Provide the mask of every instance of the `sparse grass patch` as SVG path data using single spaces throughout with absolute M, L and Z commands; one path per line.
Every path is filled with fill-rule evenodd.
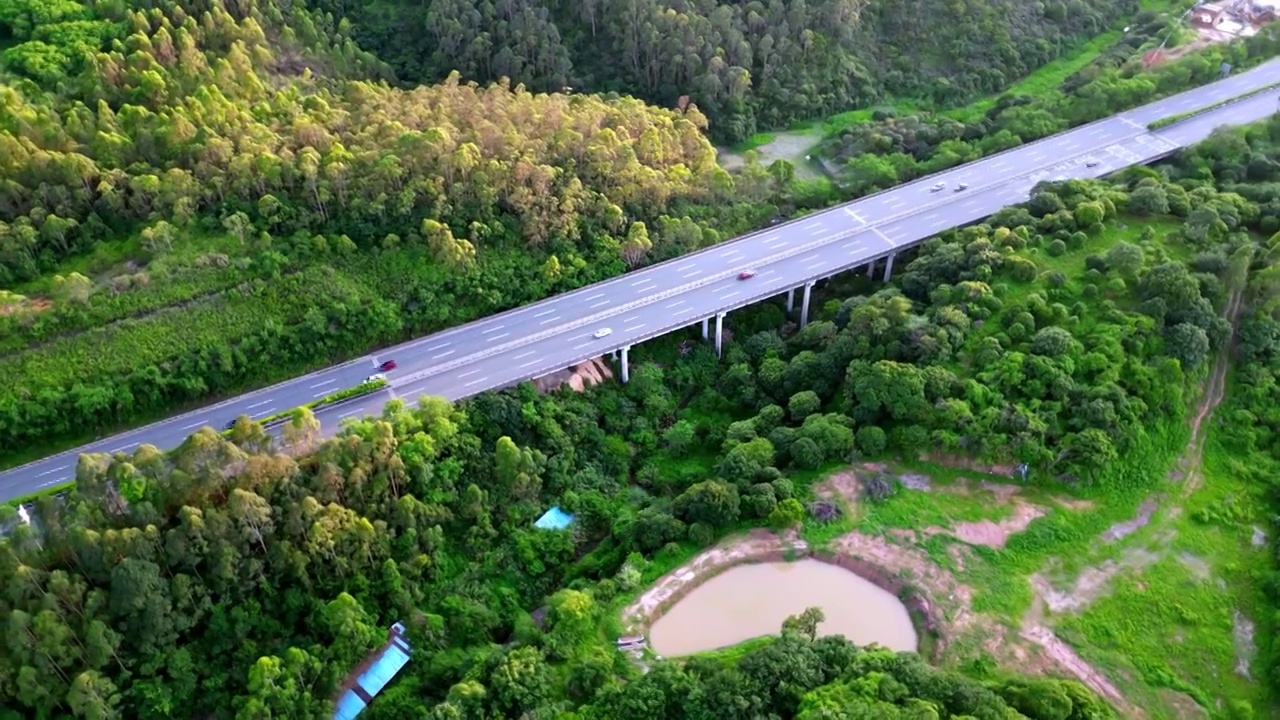
M 1153 429 L 1091 485 L 1071 488 L 1033 483 L 1019 488 L 1016 498 L 1048 510 L 1023 532 L 1012 534 L 1003 550 L 963 543 L 944 533 L 918 537 L 913 543 L 974 591 L 972 609 L 1015 627 L 1036 604 L 1031 577 L 1051 566 L 1061 593 L 1073 594 L 1080 573 L 1116 562 L 1120 570 L 1106 575 L 1098 587 L 1085 589 L 1081 609 L 1051 614 L 1046 618 L 1065 640 L 1153 717 L 1168 717 L 1166 690 L 1180 691 L 1210 710 L 1240 703 L 1266 708 L 1265 692 L 1239 672 L 1249 666 L 1250 647 L 1266 647 L 1265 622 L 1254 632 L 1240 621 L 1257 621 L 1266 608 L 1259 588 L 1267 567 L 1267 547 L 1255 547 L 1255 524 L 1266 524 L 1262 483 L 1250 472 L 1247 458 L 1236 458 L 1209 437 L 1203 465 L 1204 483 L 1182 506 L 1175 503 L 1182 482 L 1167 482 L 1173 461 L 1188 443 L 1189 431 L 1180 418 Z M 929 477 L 930 491 L 903 489 L 879 503 L 860 503 L 856 529 L 879 534 L 1007 516 L 1009 507 L 986 490 L 956 486 L 958 479 L 980 477 L 980 473 L 917 462 L 908 464 L 912 470 Z M 1155 495 L 1166 502 L 1146 526 L 1113 543 L 1100 542 L 1100 535 L 1114 524 L 1133 519 L 1142 501 Z M 805 538 L 824 539 L 856 523 L 842 521 L 837 527 L 806 527 Z M 951 655 L 986 652 L 982 647 L 952 646 Z M 1087 499 L 1088 508 L 1072 504 Z
M 1258 688 L 1235 673 L 1236 657 L 1233 615 L 1241 599 L 1233 582 L 1222 588 L 1218 578 L 1204 579 L 1172 555 L 1138 573 L 1122 573 L 1112 579 L 1109 592 L 1095 600 L 1080 616 L 1065 615 L 1058 624 L 1062 637 L 1073 644 L 1082 655 L 1111 670 L 1112 677 L 1131 676 L 1142 679 L 1133 688 L 1166 688 L 1188 693 L 1207 709 L 1215 706 L 1215 698 L 1255 697 Z M 1214 557 L 1215 564 L 1224 558 Z
M 972 491 L 954 492 L 944 484 L 927 493 L 900 486 L 892 496 L 881 501 L 864 503 L 864 521 L 872 526 L 921 529 L 934 526 L 949 530 L 955 523 L 985 520 L 1001 520 L 1011 515 L 1012 510 L 1008 504 L 993 502 L 993 493 L 977 489 Z
M 821 523 L 811 517 L 807 517 L 800 531 L 800 538 L 811 547 L 817 549 L 828 547 L 833 541 L 854 529 L 862 527 L 857 517 L 846 513 L 836 520 L 828 523 Z
M 904 115 L 927 111 L 931 109 L 928 103 L 922 101 L 909 99 L 895 99 L 895 100 L 868 108 L 847 111 L 836 114 L 827 119 L 823 125 L 825 136 L 830 136 L 858 123 L 870 121 L 877 111 L 888 111 L 898 115 Z
M 1002 93 L 978 100 L 962 108 L 945 112 L 946 116 L 965 122 L 973 122 L 979 120 L 994 106 L 1001 95 L 1024 95 L 1041 96 L 1056 92 L 1065 80 L 1089 64 L 1116 41 L 1123 34 L 1118 30 L 1113 30 L 1095 37 L 1075 50 L 1040 68 L 1030 75 L 1012 84 Z
M 777 640 L 777 635 L 767 635 L 749 639 L 730 647 L 699 653 L 689 656 L 715 661 L 727 666 L 737 662 L 746 655 L 771 644 Z
M 1022 302 L 1029 293 L 1040 291 L 1043 286 L 1042 277 L 1050 273 L 1063 273 L 1066 281 L 1062 287 L 1070 291 L 1072 295 L 1081 296 L 1085 285 L 1098 284 L 1087 277 L 1086 258 L 1092 255 L 1105 255 L 1108 249 L 1121 242 L 1126 242 L 1143 247 L 1148 254 L 1160 253 L 1171 259 L 1184 260 L 1194 254 L 1184 243 L 1170 236 L 1181 226 L 1180 221 L 1170 218 L 1141 218 L 1126 216 L 1106 224 L 1105 231 L 1096 235 L 1088 235 L 1082 244 L 1067 243 L 1065 253 L 1053 255 L 1048 248 L 1054 239 L 1046 235 L 1038 246 L 1030 246 L 1016 253 L 1037 264 L 1037 278 L 1027 282 L 1017 282 L 1009 278 L 1001 278 L 1008 290 L 1007 299 Z M 1105 294 L 1105 288 L 1100 286 L 1096 298 L 1111 297 L 1123 308 L 1126 297 Z M 1090 323 L 1089 317 L 1081 317 L 1082 322 Z M 1093 304 L 1096 300 L 1085 299 L 1086 304 Z M 1144 232 L 1152 239 L 1144 240 Z
M 744 153 L 759 148 L 772 142 L 777 138 L 776 134 L 764 132 L 754 134 L 733 147 L 734 152 Z

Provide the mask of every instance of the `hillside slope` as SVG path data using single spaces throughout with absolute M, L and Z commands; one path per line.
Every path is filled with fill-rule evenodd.
M 532 88 L 627 92 L 672 108 L 686 95 L 711 118 L 715 139 L 734 143 L 760 129 L 775 128 L 864 105 L 890 94 L 948 105 L 998 90 L 1139 9 L 1135 0 L 1105 0 L 1089 3 L 1022 3 L 1011 0 L 880 0 L 814 0 L 802 3 L 639 0 L 534 0 L 516 3 L 473 3 L 467 0 L 391 1 L 365 4 L 338 0 L 317 0 L 323 9 L 350 20 L 361 45 L 388 61 L 401 79 L 414 82 L 440 79 L 456 68 L 466 77 L 484 80 L 507 76 Z

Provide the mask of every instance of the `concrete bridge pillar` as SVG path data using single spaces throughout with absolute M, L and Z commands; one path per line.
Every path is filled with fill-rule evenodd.
M 717 357 L 722 357 L 722 340 L 723 320 L 726 314 L 724 313 L 717 313 L 715 320 L 715 346 Z
M 621 348 L 620 366 L 621 372 L 621 378 L 623 383 L 627 383 L 629 380 L 629 353 L 630 345 Z
M 886 283 L 890 281 L 892 272 L 895 255 L 890 253 L 886 260 L 886 265 L 883 279 Z
M 811 296 L 811 291 L 815 284 L 815 281 L 809 281 L 804 286 L 800 324 L 801 328 L 807 325 Z
M 702 337 L 705 341 L 709 336 L 709 318 L 704 318 L 701 322 L 701 329 Z
M 794 298 L 795 290 L 796 289 L 792 288 L 787 291 L 786 311 L 789 315 L 793 311 L 794 305 Z

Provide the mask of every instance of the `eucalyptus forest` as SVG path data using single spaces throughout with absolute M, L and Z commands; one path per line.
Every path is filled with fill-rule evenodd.
M 693 331 L 635 347 L 629 382 L 545 389 L 530 383 L 459 402 L 405 397 L 327 437 L 307 410 L 276 434 L 254 422 L 196 430 L 179 448 L 79 456 L 73 487 L 0 507 L 0 718 L 331 718 L 341 681 L 404 622 L 413 658 L 360 717 L 450 719 L 1034 718 L 1172 717 L 1186 705 L 1231 720 L 1273 717 L 1280 681 L 1280 117 L 1216 135 L 1166 161 L 1095 180 L 1039 184 L 1028 202 L 930 239 L 903 258 L 891 282 L 851 273 L 821 285 L 808 324 L 771 302 L 730 313 L 723 358 Z M 709 246 L 735 235 L 1017 145 L 1217 78 L 1223 61 L 1244 69 L 1280 52 L 1276 28 L 1145 68 L 1139 58 L 1177 24 L 1167 7 L 1121 0 L 1085 3 L 636 0 L 548 2 L 193 0 L 0 0 L 0 460 L 6 468 L 88 439 Z M 895 652 L 818 632 L 819 608 L 780 621 L 777 635 L 681 659 L 619 653 L 623 606 L 708 547 L 760 532 L 838 553 L 852 535 L 892 544 L 919 530 L 919 555 L 964 586 L 962 614 L 923 577 L 892 566 L 917 602 L 921 653 Z M 998 547 L 952 541 L 934 525 L 1007 519 L 971 496 L 919 490 L 918 473 L 942 477 L 960 467 L 1049 508 Z M 1046 606 L 1037 582 L 1094 561 L 1125 567 L 1108 594 L 1054 620 L 1053 631 L 1079 662 L 1044 666 L 1020 656 Z M 828 123 L 814 153 L 833 174 L 803 182 L 786 159 L 726 172 L 714 145 L 847 111 L 870 112 Z M 1131 28 L 1064 82 L 1033 96 L 1000 92 L 1119 24 Z M 1150 512 L 1134 552 L 1094 541 L 1149 504 L 1179 502 Z M 952 632 L 959 616 L 989 618 L 1000 634 L 973 643 Z M 533 524 L 552 505 L 574 516 L 568 530 L 543 530 Z M 861 472 L 854 495 L 838 498 L 829 479 L 850 466 Z

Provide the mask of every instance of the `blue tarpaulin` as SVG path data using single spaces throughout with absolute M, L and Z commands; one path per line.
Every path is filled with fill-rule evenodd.
M 541 516 L 533 525 L 540 529 L 550 529 L 559 530 L 567 528 L 573 521 L 573 516 L 563 511 L 558 506 L 554 506 Z
M 391 639 L 367 665 L 354 684 L 340 695 L 336 703 L 334 720 L 354 720 L 367 706 L 369 701 L 381 691 L 409 661 L 409 647 L 403 635 L 405 628 L 400 622 L 392 627 Z

